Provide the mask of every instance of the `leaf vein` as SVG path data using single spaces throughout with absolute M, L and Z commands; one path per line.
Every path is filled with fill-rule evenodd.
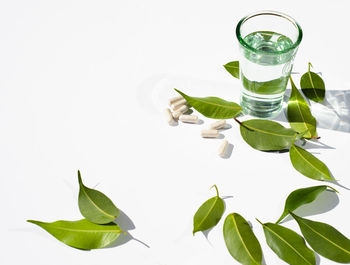
M 251 259 L 253 261 L 257 264 L 259 264 L 259 262 L 254 259 L 254 258 L 247 247 L 242 237 L 238 228 L 238 226 L 234 217 L 234 215 L 231 215 L 232 217 L 233 222 L 235 227 L 237 231 L 237 233 L 247 253 Z
M 316 167 L 304 157 L 300 151 L 296 148 L 295 149 L 296 151 L 304 161 L 317 171 L 327 178 L 329 177 L 326 175 Z
M 282 241 L 285 243 L 296 253 L 309 264 L 314 265 L 311 263 L 300 253 L 287 241 L 282 237 L 280 236 L 275 232 L 267 226 L 264 226 L 268 229 L 274 234 Z

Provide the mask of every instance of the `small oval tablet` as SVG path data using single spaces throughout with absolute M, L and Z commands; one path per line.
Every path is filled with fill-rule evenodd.
M 208 129 L 210 130 L 202 130 L 201 132 L 201 136 L 205 138 L 217 138 L 219 134 L 218 130 L 212 129 Z
M 213 123 L 210 125 L 210 129 L 218 129 L 216 130 L 224 128 L 226 124 L 226 120 L 220 120 L 218 121 L 217 121 Z
M 192 115 L 188 115 L 182 114 L 181 116 L 180 114 L 179 120 L 186 123 L 197 123 L 198 121 L 198 116 Z

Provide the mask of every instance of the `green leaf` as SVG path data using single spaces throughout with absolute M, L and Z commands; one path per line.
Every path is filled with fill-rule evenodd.
M 50 223 L 32 220 L 26 220 L 29 222 L 38 225 L 52 235 L 57 239 L 62 242 L 72 247 L 88 250 L 91 249 L 96 249 L 105 247 L 117 239 L 122 231 L 118 225 L 114 223 L 104 225 L 100 225 L 92 223 L 85 219 L 77 221 L 58 221 Z
M 304 98 L 300 93 L 296 87 L 291 77 L 290 78 L 292 89 L 291 95 L 288 102 L 287 113 L 288 120 L 292 129 L 299 133 L 303 133 L 303 137 L 310 139 L 316 135 L 316 119 L 312 115 L 308 104 Z
M 276 253 L 279 258 L 292 265 L 315 265 L 316 263 L 314 252 L 306 246 L 304 239 L 300 235 L 293 231 L 280 225 L 275 224 L 271 223 L 264 223 L 263 226 L 266 241 L 270 248 Z
M 310 71 L 310 66 L 312 66 L 310 62 L 308 65 L 308 72 L 302 75 L 301 79 L 300 80 L 300 85 L 303 92 L 306 97 L 316 102 L 323 102 L 325 95 L 325 86 L 324 82 L 320 76 L 315 73 Z
M 202 204 L 195 214 L 193 220 L 193 236 L 196 232 L 200 231 L 203 231 L 213 227 L 219 222 L 224 212 L 225 207 L 224 202 L 219 196 L 218 190 L 215 184 L 214 186 L 217 192 L 217 196 L 211 198 Z
M 234 77 L 238 79 L 240 78 L 239 63 L 239 61 L 233 61 L 231 62 L 230 62 L 224 65 L 225 69 Z
M 333 227 L 325 223 L 319 222 L 314 221 L 299 217 L 291 212 L 290 213 L 297 222 L 305 239 L 315 252 L 329 259 L 341 263 L 350 263 L 350 240 Z
M 229 102 L 219 98 L 215 97 L 204 97 L 206 98 L 191 97 L 176 89 L 175 89 L 178 93 L 184 97 L 189 105 L 190 105 L 199 112 L 205 116 L 209 118 L 218 119 L 226 119 L 235 117 L 241 112 L 242 108 L 237 104 L 233 102 Z
M 237 213 L 230 213 L 226 218 L 224 223 L 223 232 L 225 242 L 228 250 L 232 257 L 242 264 L 247 265 L 260 265 L 262 261 L 262 252 L 260 244 L 253 232 L 247 221 L 241 216 Z
M 304 149 L 293 144 L 290 148 L 289 152 L 291 161 L 294 168 L 302 174 L 310 178 L 317 180 L 334 180 L 325 164 L 313 155 Z
M 85 186 L 84 185 L 81 178 L 80 171 L 78 171 L 78 179 L 80 188 L 79 193 L 78 202 L 80 211 L 83 216 L 90 221 L 97 224 L 104 224 L 109 223 L 115 220 L 119 215 L 119 210 L 107 196 L 97 190 L 91 189 Z
M 314 201 L 321 193 L 327 189 L 327 187 L 331 188 L 333 191 L 337 191 L 336 190 L 329 186 L 325 185 L 322 185 L 318 186 L 314 186 L 306 188 L 298 189 L 289 194 L 289 195 L 286 200 L 284 210 L 281 216 L 277 221 L 276 223 L 278 223 L 283 219 L 291 212 L 303 205 L 308 204 Z
M 288 148 L 293 143 L 295 139 L 298 139 L 298 134 L 292 129 L 283 127 L 282 125 L 276 122 L 268 120 L 256 119 L 251 119 L 240 123 L 240 131 L 243 138 L 249 145 L 256 149 L 264 151 L 268 151 L 283 150 Z

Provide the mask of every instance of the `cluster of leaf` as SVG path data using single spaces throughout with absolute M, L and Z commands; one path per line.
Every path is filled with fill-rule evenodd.
M 287 115 L 291 128 L 286 128 L 279 123 L 274 121 L 261 119 L 252 119 L 241 122 L 236 117 L 241 113 L 242 109 L 237 103 L 231 102 L 215 97 L 206 97 L 202 98 L 189 96 L 176 89 L 175 90 L 186 99 L 187 103 L 206 117 L 216 119 L 225 119 L 232 118 L 239 123 L 241 135 L 245 142 L 255 149 L 263 151 L 276 151 L 289 150 L 290 159 L 294 168 L 302 174 L 310 178 L 317 180 L 334 180 L 326 165 L 311 153 L 299 146 L 295 145 L 295 142 L 301 139 L 309 140 L 318 138 L 316 130 L 316 120 L 312 115 L 311 111 L 307 102 L 296 87 L 291 77 L 292 91 L 288 102 Z M 325 90 L 324 82 L 316 73 L 310 72 L 310 67 L 310 62 L 308 72 L 303 75 L 301 79 L 301 87 L 303 92 L 308 98 L 317 102 L 321 102 L 324 100 Z M 239 63 L 236 61 L 223 65 L 234 77 L 239 78 Z
M 291 265 L 316 265 L 316 260 L 314 252 L 305 244 L 305 240 L 314 251 L 328 259 L 342 263 L 350 263 L 350 240 L 333 227 L 327 224 L 306 219 L 292 213 L 301 206 L 312 202 L 323 192 L 330 188 L 330 191 L 337 191 L 330 186 L 322 185 L 295 190 L 287 197 L 282 215 L 275 223 L 263 223 L 256 219 L 262 225 L 266 241 L 268 245 L 280 259 Z M 239 213 L 229 213 L 226 218 L 223 227 L 223 236 L 228 250 L 232 257 L 242 264 L 247 265 L 254 264 L 258 265 L 262 264 L 263 256 L 261 246 L 252 229 L 248 222 Z M 195 214 L 193 220 L 193 234 L 199 231 L 204 231 L 217 225 L 223 215 L 225 208 L 224 201 L 219 197 L 219 193 L 215 184 L 214 186 L 217 192 L 216 196 L 211 198 L 202 204 Z M 289 213 L 298 224 L 303 237 L 294 231 L 279 224 Z
M 81 213 L 85 219 L 74 221 L 65 221 L 61 220 L 50 223 L 32 220 L 28 220 L 28 222 L 38 225 L 60 241 L 72 247 L 86 250 L 102 248 L 107 246 L 117 239 L 122 232 L 123 232 L 117 224 L 113 222 L 119 215 L 119 210 L 109 198 L 99 191 L 86 187 L 82 181 L 80 171 L 78 171 L 78 181 L 80 187 L 78 199 L 79 208 Z

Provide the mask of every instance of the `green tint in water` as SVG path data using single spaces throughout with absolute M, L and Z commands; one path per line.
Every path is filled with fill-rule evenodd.
M 257 52 L 253 52 L 248 49 L 245 54 L 246 58 L 251 61 L 263 65 L 275 65 L 284 63 L 290 60 L 290 53 L 286 53 L 275 56 L 278 54 L 292 47 L 293 43 L 291 39 L 281 34 L 273 32 L 267 31 L 259 31 L 251 33 L 244 38 L 245 42 Z
M 241 78 L 243 85 L 241 100 L 241 104 L 244 113 L 259 117 L 269 117 L 273 116 L 281 110 L 282 106 L 283 95 L 287 85 L 291 70 L 293 58 L 297 49 L 292 49 L 293 43 L 291 39 L 281 34 L 268 31 L 254 32 L 244 37 L 244 41 L 250 48 L 243 47 L 243 56 L 240 61 L 241 66 Z
M 280 93 L 284 92 L 288 82 L 288 77 L 284 77 L 284 76 L 277 79 L 272 80 L 264 82 L 251 81 L 249 80 L 242 74 L 242 79 L 243 85 L 248 91 L 262 95 L 280 94 Z

